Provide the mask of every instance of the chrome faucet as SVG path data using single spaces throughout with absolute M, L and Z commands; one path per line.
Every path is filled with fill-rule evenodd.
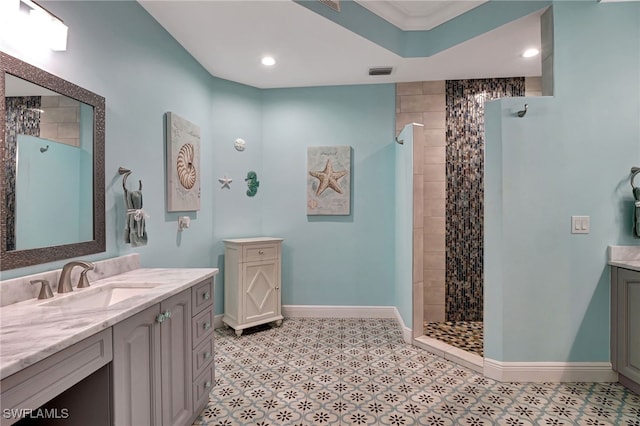
M 85 268 L 81 273 L 79 282 L 77 288 L 89 287 L 89 283 L 86 274 L 88 271 L 94 269 L 94 264 L 90 262 L 82 261 L 71 261 L 64 265 L 61 272 L 59 280 L 57 292 L 60 293 L 64 293 L 73 291 L 71 280 L 71 272 L 74 267 L 79 266 Z

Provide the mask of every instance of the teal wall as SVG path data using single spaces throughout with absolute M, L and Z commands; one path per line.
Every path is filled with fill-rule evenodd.
M 266 235 L 284 238 L 282 285 L 283 304 L 320 305 L 394 306 L 394 230 L 393 179 L 394 168 L 393 135 L 395 124 L 395 85 L 363 85 L 356 86 L 264 90 L 263 95 L 263 171 L 259 193 L 262 200 L 263 231 Z M 307 146 L 348 145 L 352 147 L 352 187 L 351 216 L 306 216 Z
M 640 162 L 640 3 L 612 4 L 577 2 L 554 3 L 555 46 L 554 51 L 555 96 L 550 98 L 506 99 L 488 104 L 486 112 L 485 264 L 485 331 L 485 356 L 500 361 L 554 361 L 583 362 L 609 361 L 609 269 L 606 256 L 607 244 L 639 245 L 631 234 L 632 198 L 628 179 L 630 168 Z M 586 235 L 570 234 L 570 215 L 587 215 L 591 217 L 591 232 Z M 523 119 L 514 116 L 524 102 L 529 103 L 529 111 Z

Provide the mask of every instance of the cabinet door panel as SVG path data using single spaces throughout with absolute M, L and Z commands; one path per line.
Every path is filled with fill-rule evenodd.
M 191 291 L 187 290 L 166 300 L 161 303 L 161 309 L 163 313 L 170 312 L 170 317 L 163 322 L 160 327 L 162 343 L 161 353 L 162 359 L 162 425 L 183 425 L 190 419 L 192 411 L 192 388 L 191 384 L 192 370 L 191 323 Z
M 265 318 L 269 318 L 278 315 L 278 300 L 279 264 L 275 262 L 266 263 L 260 262 L 254 263 L 247 263 L 243 265 L 243 283 L 245 287 L 243 288 L 244 296 L 242 302 L 244 305 L 244 317 L 243 321 L 248 323 L 258 321 Z
M 619 372 L 637 384 L 640 384 L 640 272 L 635 272 L 630 270 L 618 269 L 618 336 L 617 367 Z
M 156 321 L 159 312 L 158 304 L 121 322 L 113 327 L 113 383 L 116 390 L 113 394 L 114 412 L 114 425 L 147 425 L 154 426 L 160 424 L 161 414 L 161 409 L 158 398 L 161 387 L 160 367 L 160 329 Z

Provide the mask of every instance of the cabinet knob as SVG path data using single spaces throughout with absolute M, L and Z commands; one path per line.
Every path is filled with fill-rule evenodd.
M 212 382 L 208 381 L 204 383 L 204 388 L 208 389 L 209 388 L 211 387 L 211 383 Z
M 265 253 L 264 252 L 263 250 L 259 250 L 258 253 L 259 254 L 261 255 Z
M 207 322 L 203 324 L 203 328 L 204 330 L 208 330 L 211 326 L 210 322 Z
M 209 300 L 210 296 L 210 294 L 208 291 L 203 294 L 203 299 L 205 300 Z
M 171 312 L 168 310 L 166 310 L 164 314 L 165 318 L 168 319 L 171 317 Z
M 205 360 L 211 357 L 211 353 L 207 351 L 207 352 L 204 353 L 204 358 Z
M 164 313 L 162 313 L 158 315 L 157 314 L 156 320 L 159 324 L 160 323 L 164 322 L 166 318 Z

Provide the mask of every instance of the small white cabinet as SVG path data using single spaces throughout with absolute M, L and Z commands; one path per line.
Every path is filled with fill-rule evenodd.
M 224 315 L 223 320 L 224 324 L 234 329 L 237 335 L 241 336 L 243 329 L 270 322 L 275 322 L 279 327 L 283 318 L 281 314 L 281 238 L 259 237 L 255 238 L 235 239 L 225 239 Z

